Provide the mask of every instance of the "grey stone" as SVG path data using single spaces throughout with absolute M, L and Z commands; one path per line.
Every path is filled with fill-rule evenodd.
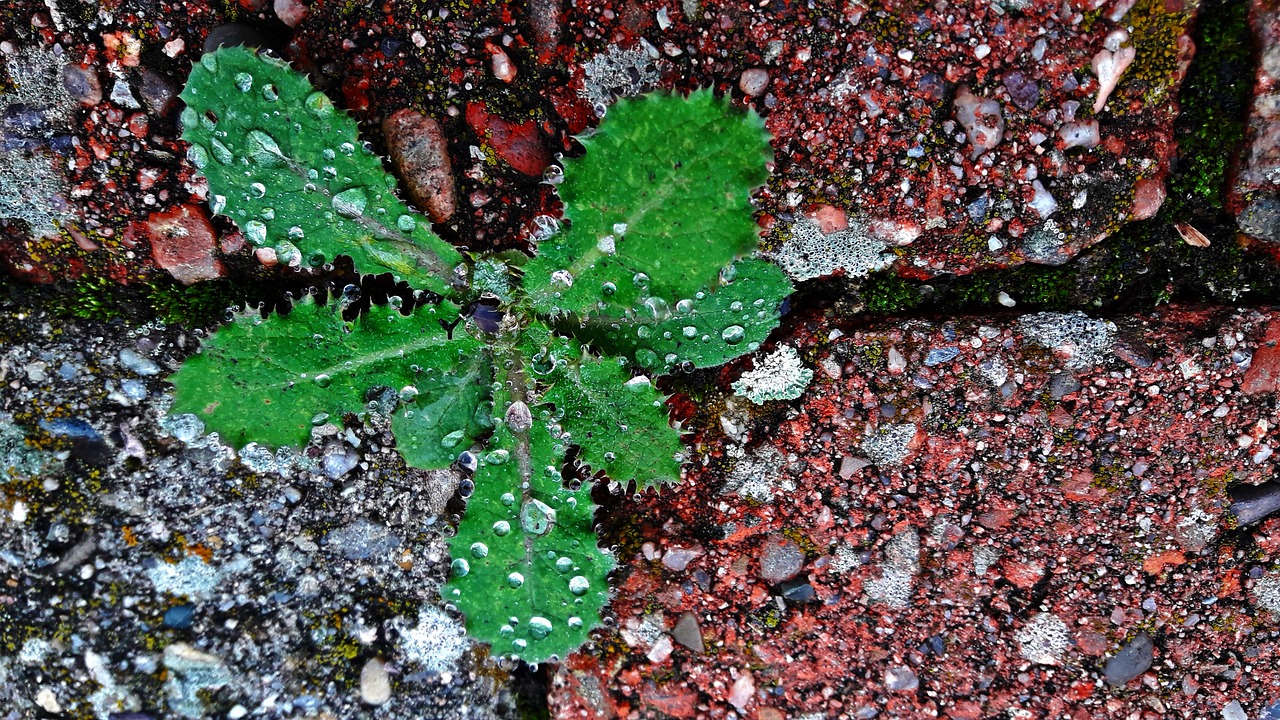
M 1154 644 L 1152 638 L 1145 632 L 1140 632 L 1109 659 L 1104 668 L 1104 674 L 1107 682 L 1115 686 L 1121 686 L 1138 677 L 1150 668 L 1153 660 Z

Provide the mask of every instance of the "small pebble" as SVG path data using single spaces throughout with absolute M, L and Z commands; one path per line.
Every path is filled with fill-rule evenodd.
M 360 677 L 360 688 L 361 698 L 364 703 L 374 706 L 381 706 L 390 700 L 392 693 L 389 676 L 383 662 L 375 658 L 368 661 L 363 667 Z
M 1140 632 L 1105 664 L 1104 673 L 1107 682 L 1117 687 L 1122 686 L 1146 672 L 1151 666 L 1153 659 L 1154 645 L 1150 636 L 1145 632 Z
M 767 71 L 759 68 L 752 68 L 744 71 L 740 76 L 738 85 L 742 92 L 751 97 L 756 97 L 762 94 L 767 87 L 770 79 Z

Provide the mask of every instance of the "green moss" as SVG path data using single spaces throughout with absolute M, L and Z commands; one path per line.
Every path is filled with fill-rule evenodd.
M 1179 145 L 1179 167 L 1171 179 L 1169 196 L 1164 209 L 1167 215 L 1184 219 L 1196 204 L 1217 210 L 1223 207 L 1224 182 L 1233 156 L 1243 139 L 1253 77 L 1253 35 L 1248 23 L 1248 4 L 1237 0 L 1208 0 L 1201 9 L 1197 31 L 1195 60 L 1190 67 L 1179 98 L 1180 112 L 1174 133 Z
M 867 312 L 877 314 L 888 314 L 909 311 L 917 307 L 923 302 L 918 283 L 887 273 L 877 273 L 868 277 L 859 290 Z

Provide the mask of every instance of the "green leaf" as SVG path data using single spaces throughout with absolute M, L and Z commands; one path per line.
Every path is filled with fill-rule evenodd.
M 698 368 L 713 367 L 758 349 L 779 322 L 781 303 L 794 290 L 784 272 L 771 262 L 750 258 L 738 262 L 723 276 L 729 281 L 712 291 L 678 302 L 673 306 L 651 302 L 623 317 L 599 315 L 590 320 L 582 332 L 601 352 L 626 356 L 650 372 L 665 373 L 686 362 Z
M 600 611 L 609 598 L 607 575 L 614 565 L 614 557 L 597 547 L 589 481 L 576 490 L 569 489 L 561 476 L 564 443 L 552 435 L 544 407 L 530 409 L 503 390 L 495 404 L 505 410 L 475 476 L 475 488 L 456 536 L 449 540 L 453 576 L 442 590 L 442 597 L 466 615 L 467 632 L 475 639 L 492 644 L 495 654 L 512 655 L 531 663 L 561 657 L 583 644 L 591 630 L 600 624 Z M 501 379 L 502 386 L 525 390 L 523 357 L 515 359 L 514 372 Z
M 251 313 L 220 328 L 170 379 L 176 388 L 172 413 L 193 413 L 236 448 L 252 441 L 271 446 L 306 444 L 317 415 L 337 416 L 362 409 L 368 388 L 385 385 L 399 391 L 403 401 L 392 422 L 408 464 L 424 468 L 445 467 L 468 447 L 487 421 L 486 400 L 492 375 L 483 344 L 455 328 L 452 339 L 440 322 L 456 323 L 458 309 L 450 303 L 421 306 L 408 318 L 387 307 L 377 308 L 352 323 L 342 320 L 339 302 L 320 307 L 308 296 L 286 316 L 274 315 L 264 320 Z
M 579 446 L 581 459 L 594 470 L 603 471 L 612 479 L 624 484 L 634 481 L 641 490 L 679 482 L 681 462 L 676 459 L 685 451 L 678 431 L 670 426 L 665 399 L 646 377 L 633 377 L 616 358 L 603 359 L 587 354 L 576 340 L 554 337 L 546 334 L 542 349 L 533 356 L 533 368 L 541 366 L 552 368 L 539 381 L 546 389 L 539 397 L 539 402 L 555 406 L 554 417 L 565 433 L 562 440 Z M 537 337 L 537 330 L 530 330 L 531 338 Z
M 650 296 L 673 302 L 712 287 L 721 268 L 756 249 L 759 237 L 749 202 L 751 190 L 764 182 L 771 153 L 761 118 L 753 112 L 740 113 L 705 89 L 684 97 L 662 94 L 617 101 L 595 135 L 581 139 L 587 153 L 582 158 L 566 160 L 560 193 L 570 227 L 540 244 L 539 253 L 525 268 L 525 286 L 537 311 L 555 316 L 569 314 L 584 316 L 602 308 L 633 308 Z
M 360 273 L 390 272 L 416 286 L 445 294 L 462 255 L 431 232 L 429 219 L 411 210 L 395 196 L 395 179 L 385 172 L 379 159 L 359 140 L 357 124 L 313 87 L 306 76 L 278 61 L 242 47 L 227 47 L 205 55 L 194 66 L 181 97 L 188 106 L 182 111 L 183 139 L 192 144 L 187 157 L 209 181 L 209 199 L 214 212 L 232 218 L 252 244 L 274 248 L 283 263 L 318 266 L 340 255 L 349 255 Z

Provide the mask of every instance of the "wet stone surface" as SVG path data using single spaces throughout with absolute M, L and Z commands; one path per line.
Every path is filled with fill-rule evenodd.
M 814 310 L 793 315 L 775 342 L 794 345 L 815 374 L 803 397 L 742 413 L 725 392 L 700 388 L 696 403 L 676 383 L 673 404 L 696 432 L 689 442 L 699 450 L 679 491 L 646 498 L 639 509 L 620 508 L 610 522 L 623 560 L 612 610 L 623 629 L 640 617 L 659 617 L 680 642 L 654 658 L 655 636 L 597 634 L 597 648 L 569 659 L 557 672 L 551 707 L 565 717 L 693 716 L 799 717 L 987 718 L 1015 711 L 1030 717 L 1117 718 L 1156 716 L 1218 717 L 1234 702 L 1251 718 L 1280 699 L 1273 659 L 1280 647 L 1274 607 L 1280 607 L 1275 568 L 1280 517 L 1257 509 L 1246 528 L 1231 513 L 1233 499 L 1265 494 L 1275 468 L 1276 395 L 1249 390 L 1250 364 L 1276 318 L 1273 312 L 1173 308 L 1152 315 L 1106 320 L 1073 313 L 942 320 L 845 320 Z M 663 548 L 696 538 L 706 552 L 678 572 L 656 561 Z M 771 495 L 721 492 L 738 467 L 788 492 Z M 721 388 L 748 365 L 742 359 L 717 373 Z M 695 652 L 683 639 L 696 619 L 703 648 Z M 913 429 L 898 442 L 871 441 L 900 426 Z M 770 575 L 797 549 L 804 559 Z M 738 682 L 749 672 L 754 687 L 748 694 Z M 936 362 L 939 347 L 957 351 Z M 795 597 L 798 582 L 814 592 Z
M 77 717 L 182 718 L 315 715 L 356 717 L 371 705 L 385 718 L 509 717 L 515 708 L 502 669 L 482 662 L 456 620 L 439 607 L 438 586 L 447 573 L 443 510 L 458 480 L 407 470 L 391 448 L 385 420 L 343 426 L 340 418 L 315 427 L 312 444 L 295 451 L 247 446 L 238 453 L 204 431 L 195 416 L 166 416 L 171 389 L 162 378 L 193 348 L 198 336 L 174 329 L 60 321 L 7 304 L 0 308 L 0 455 L 5 469 L 0 486 L 0 718 L 39 718 L 41 711 Z M 342 474 L 327 472 L 334 445 L 352 459 Z

